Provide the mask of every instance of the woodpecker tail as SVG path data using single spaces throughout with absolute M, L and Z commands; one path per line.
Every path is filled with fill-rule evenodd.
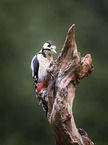
M 33 77 L 34 84 L 36 91 L 36 96 L 39 106 L 41 103 L 44 110 L 46 112 L 46 116 L 47 118 L 48 107 L 46 101 L 42 98 L 39 97 L 39 93 L 41 90 L 46 88 L 46 87 L 43 83 L 43 85 L 39 83 L 38 82 L 36 76 Z

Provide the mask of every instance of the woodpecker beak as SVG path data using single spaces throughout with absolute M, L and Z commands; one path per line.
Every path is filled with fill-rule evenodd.
M 51 51 L 57 54 L 56 50 L 53 48 L 52 47 Z

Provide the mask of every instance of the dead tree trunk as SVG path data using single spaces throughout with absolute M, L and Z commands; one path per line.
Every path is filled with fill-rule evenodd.
M 41 91 L 39 97 L 42 102 L 44 107 L 47 108 L 47 118 L 50 125 L 54 133 L 55 138 L 56 142 L 57 145 L 92 145 L 94 144 L 89 138 L 86 132 L 82 129 L 77 129 L 75 123 L 72 111 L 73 102 L 75 97 L 75 91 L 76 87 L 83 78 L 88 76 L 93 70 L 92 60 L 90 54 L 88 54 L 84 57 L 81 58 L 80 54 L 77 50 L 77 46 L 75 40 L 75 25 L 73 24 L 70 28 L 67 34 L 67 36 L 63 47 L 57 59 L 50 66 L 48 71 L 52 77 L 50 81 L 49 85 L 47 89 Z

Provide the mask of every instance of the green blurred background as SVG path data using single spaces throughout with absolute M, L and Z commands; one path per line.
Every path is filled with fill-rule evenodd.
M 48 40 L 51 40 L 55 42 L 57 46 L 58 55 L 63 45 L 68 30 L 70 26 L 74 23 L 76 24 L 76 41 L 78 49 L 81 53 L 81 57 L 89 53 L 92 55 L 93 62 L 94 66 L 94 70 L 92 74 L 87 78 L 82 81 L 79 85 L 76 90 L 76 98 L 75 98 L 73 110 L 77 127 L 84 128 L 87 132 L 92 141 L 97 145 L 108 145 L 108 95 L 107 91 L 108 87 L 108 0 L 53 0 L 55 1 L 47 0 L 0 0 L 0 145 L 54 145 L 55 143 L 52 130 L 50 128 L 44 113 L 41 106 L 38 106 L 35 96 L 35 91 L 33 87 L 32 79 L 31 75 L 30 64 L 32 58 L 41 48 L 44 42 Z M 58 58 L 54 54 L 54 59 Z

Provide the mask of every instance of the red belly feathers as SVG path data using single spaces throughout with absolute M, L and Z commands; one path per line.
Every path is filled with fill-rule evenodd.
M 47 79 L 41 84 L 42 83 L 37 83 L 37 96 L 41 90 L 47 88 L 50 80 L 51 78 L 51 76 L 47 77 Z
M 39 83 L 37 83 L 37 96 L 41 90 L 41 89 L 45 89 L 47 87 Z

